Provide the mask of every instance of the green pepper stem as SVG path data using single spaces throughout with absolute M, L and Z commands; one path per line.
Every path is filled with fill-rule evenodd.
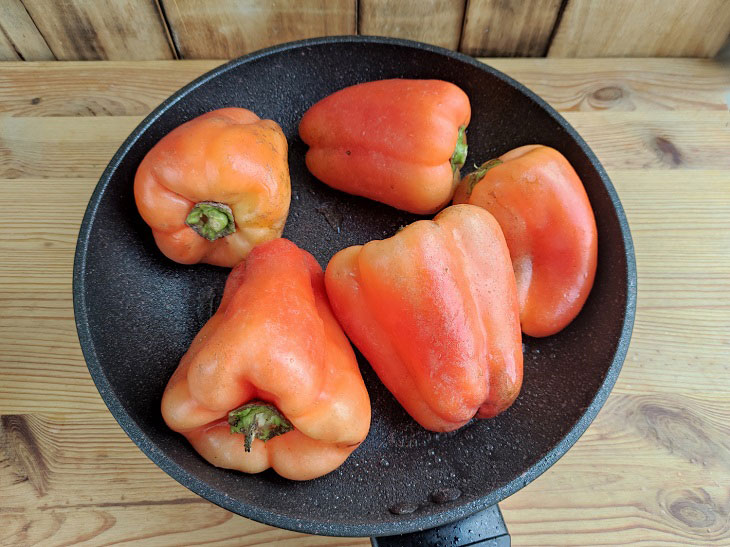
M 484 163 L 475 171 L 467 176 L 467 184 L 466 193 L 467 197 L 471 195 L 475 186 L 481 181 L 489 170 L 503 163 L 502 160 L 495 158 Z
M 466 141 L 465 132 L 466 126 L 460 126 L 458 132 L 456 145 L 451 160 L 452 170 L 457 173 L 465 163 L 468 149 Z
M 231 208 L 227 205 L 222 203 L 209 201 L 203 201 L 195 204 L 184 222 L 201 236 L 211 241 L 231 234 L 235 232 L 235 222 Z
M 229 412 L 228 421 L 231 427 L 231 433 L 241 433 L 245 435 L 244 447 L 246 452 L 250 452 L 252 443 L 255 438 L 265 441 L 292 430 L 293 426 L 278 410 L 274 405 L 258 401 L 246 404 Z

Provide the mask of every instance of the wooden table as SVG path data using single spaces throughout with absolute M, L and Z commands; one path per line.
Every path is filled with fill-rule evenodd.
M 638 309 L 631 349 L 617 384 L 604 409 L 575 447 L 543 476 L 501 504 L 515 545 L 625 544 L 643 540 L 652 545 L 730 543 L 730 116 L 730 68 L 708 60 L 618 60 L 494 59 L 487 62 L 526 84 L 558 109 L 586 139 L 609 172 L 626 209 L 635 242 L 639 279 Z M 152 545 L 212 544 L 219 545 L 368 545 L 365 538 L 317 538 L 272 528 L 229 513 L 190 493 L 150 462 L 125 435 L 105 407 L 90 378 L 79 348 L 73 317 L 71 291 L 72 258 L 80 220 L 100 173 L 118 146 L 146 114 L 174 90 L 220 63 L 215 61 L 166 61 L 162 62 L 0 63 L 0 254 L 0 543 L 10 545 L 105 544 L 131 542 Z

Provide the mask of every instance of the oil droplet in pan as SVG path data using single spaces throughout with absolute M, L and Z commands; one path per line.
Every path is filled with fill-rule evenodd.
M 433 503 L 441 504 L 449 502 L 454 501 L 460 497 L 462 493 L 461 489 L 455 488 L 442 488 L 431 493 L 430 498 Z
M 410 514 L 414 512 L 418 509 L 418 505 L 410 503 L 397 503 L 390 507 L 389 510 L 392 514 L 399 515 Z

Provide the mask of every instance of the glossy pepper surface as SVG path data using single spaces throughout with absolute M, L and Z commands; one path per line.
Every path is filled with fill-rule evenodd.
M 306 164 L 312 174 L 327 185 L 346 192 L 376 200 L 410 212 L 426 214 L 437 211 L 449 202 L 460 179 L 459 170 L 464 163 L 467 153 L 465 132 L 471 113 L 469 99 L 463 91 L 453 84 L 439 80 L 390 79 L 359 84 L 338 91 L 318 102 L 304 114 L 299 127 L 300 137 L 310 148 L 306 155 Z
M 582 182 L 566 158 L 555 149 L 539 145 L 528 145 L 513 150 L 484 164 L 475 173 L 465 176 L 454 197 L 454 203 L 467 203 L 481 206 L 495 216 L 503 231 L 510 251 L 517 283 L 522 331 L 530 336 L 541 337 L 557 333 L 570 323 L 580 312 L 593 285 L 597 263 L 597 231 L 594 215 Z
M 431 221 L 417 221 L 390 238 L 344 249 L 332 258 L 326 270 L 325 283 L 334 312 L 350 338 L 368 360 L 382 381 L 411 416 L 425 428 L 435 431 L 449 431 L 461 427 L 475 415 L 481 418 L 493 417 L 510 406 L 519 393 L 522 380 L 522 353 L 515 282 L 504 237 L 495 219 L 481 208 L 468 205 L 448 207 Z
M 322 270 L 312 256 L 284 238 L 257 246 L 245 261 L 234 268 L 229 276 L 219 309 L 198 333 L 167 386 L 162 399 L 162 415 L 170 428 L 185 435 L 201 456 L 214 465 L 250 473 L 260 472 L 270 467 L 284 477 L 297 480 L 309 479 L 326 474 L 340 465 L 367 435 L 370 422 L 370 403 L 352 348 L 332 313 L 325 292 Z
M 291 192 L 287 156 L 287 141 L 280 127 L 272 120 L 262 120 L 254 113 L 241 108 L 225 108 L 206 113 L 177 127 L 159 141 L 147 154 L 137 170 L 134 185 L 135 200 L 141 216 L 151 228 L 158 247 L 170 259 L 185 264 L 202 262 L 231 268 L 245 258 L 254 246 L 280 236 L 288 213 Z

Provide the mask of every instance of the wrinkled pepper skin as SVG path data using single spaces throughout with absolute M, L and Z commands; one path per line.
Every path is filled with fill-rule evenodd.
M 371 412 L 369 399 L 352 348 L 332 313 L 326 296 L 322 270 L 313 257 L 285 239 L 277 239 L 254 248 L 245 261 L 234 268 L 229 276 L 219 309 L 198 333 L 166 387 L 161 406 L 163 418 L 170 428 L 183 434 L 201 456 L 214 465 L 256 474 L 270 467 L 287 479 L 304 480 L 321 476 L 337 468 L 365 438 L 369 429 Z M 250 453 L 245 450 L 246 433 L 233 433 L 228 420 L 230 412 L 251 401 L 270 403 L 294 428 L 265 441 L 251 438 Z
M 204 114 L 181 125 L 162 138 L 147 154 L 138 168 L 134 183 L 135 200 L 142 218 L 150 226 L 159 249 L 169 258 L 182 264 L 207 263 L 220 266 L 233 267 L 246 257 L 254 246 L 281 236 L 290 205 L 290 182 L 287 158 L 287 141 L 280 127 L 272 120 L 262 120 L 254 113 L 241 108 L 224 108 Z
M 306 155 L 306 165 L 312 174 L 326 184 L 339 190 L 385 203 L 402 210 L 423 214 L 436 212 L 449 202 L 460 179 L 459 170 L 466 159 L 466 139 L 464 131 L 469 122 L 471 113 L 469 99 L 463 91 L 453 84 L 438 80 L 391 79 L 358 84 L 336 92 L 313 105 L 303 116 L 299 128 L 300 137 L 310 148 Z
M 366 357 L 384 384 L 413 418 L 425 428 L 434 431 L 450 431 L 461 427 L 473 417 L 488 418 L 497 415 L 513 403 L 521 387 L 523 361 L 515 281 L 506 244 L 496 220 L 483 209 L 469 205 L 447 207 L 431 221 L 416 221 L 390 238 L 344 249 L 332 258 L 325 272 L 326 289 L 335 314 L 351 340 Z
M 503 230 L 512 259 L 517 284 L 522 329 L 525 334 L 536 337 L 543 337 L 557 333 L 569 324 L 580 312 L 593 285 L 597 263 L 597 230 L 593 212 L 582 182 L 566 158 L 555 149 L 539 145 L 528 145 L 513 150 L 481 166 L 476 172 L 465 176 L 454 197 L 454 203 L 468 203 L 482 207 L 494 215 Z

